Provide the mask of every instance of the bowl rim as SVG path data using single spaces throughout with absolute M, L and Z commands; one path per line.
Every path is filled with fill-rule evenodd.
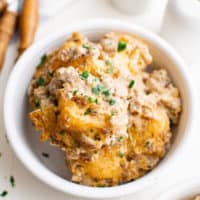
M 182 151 L 181 147 L 187 144 L 189 134 L 185 134 L 190 131 L 192 124 L 194 101 L 193 94 L 189 75 L 186 64 L 173 48 L 164 40 L 157 35 L 140 27 L 124 21 L 108 19 L 94 19 L 68 26 L 66 30 L 54 33 L 41 41 L 39 41 L 32 45 L 22 56 L 17 62 L 10 76 L 6 87 L 4 101 L 4 111 L 3 109 L 5 127 L 7 132 L 8 138 L 13 149 L 17 156 L 28 170 L 32 172 L 35 176 L 48 185 L 60 191 L 76 196 L 90 198 L 105 198 L 118 197 L 130 194 L 136 192 L 141 189 L 158 181 L 158 178 L 153 171 L 149 173 L 142 178 L 136 180 L 119 186 L 101 188 L 91 187 L 81 185 L 65 180 L 53 173 L 31 156 L 28 150 L 24 145 L 20 137 L 12 137 L 14 130 L 13 122 L 8 119 L 11 114 L 11 110 L 9 110 L 9 103 L 15 80 L 20 77 L 20 66 L 22 66 L 24 61 L 30 59 L 32 53 L 37 52 L 37 50 L 48 45 L 50 41 L 53 41 L 76 30 L 81 32 L 85 30 L 107 28 L 111 30 L 118 28 L 137 35 L 152 43 L 162 49 L 168 57 L 172 58 L 181 73 L 186 85 L 189 96 L 189 105 L 190 110 L 187 123 L 181 143 L 176 147 L 175 152 L 168 159 L 167 163 L 171 162 L 176 159 L 177 155 Z M 157 169 L 156 174 L 162 174 L 166 169 L 165 165 L 159 168 L 158 169 L 159 164 L 156 168 Z
M 177 197 L 182 199 L 183 198 L 188 198 L 192 196 L 199 195 L 200 193 L 200 178 L 199 176 L 193 177 L 195 176 L 188 178 L 181 181 L 177 182 L 174 184 L 168 187 L 157 195 L 157 198 L 154 199 L 159 200 L 164 200 L 173 199 L 177 198 Z

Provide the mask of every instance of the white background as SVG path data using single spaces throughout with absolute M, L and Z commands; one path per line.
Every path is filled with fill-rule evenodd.
M 13 66 L 16 54 L 17 44 L 17 35 L 10 46 L 7 54 L 5 66 L 0 78 L 0 151 L 2 155 L 0 158 L 0 192 L 4 190 L 8 190 L 8 194 L 4 199 L 11 200 L 41 200 L 45 199 L 52 200 L 70 200 L 74 199 L 78 200 L 81 198 L 75 198 L 54 190 L 38 180 L 28 171 L 24 167 L 15 156 L 5 138 L 5 133 L 2 116 L 2 108 L 3 92 L 9 73 Z M 166 11 L 162 25 L 160 29 L 159 34 L 171 44 L 184 58 L 190 69 L 190 75 L 193 81 L 193 86 L 196 90 L 196 97 L 197 103 L 200 99 L 199 95 L 200 87 L 200 22 L 195 24 L 191 21 L 185 21 L 176 11 L 171 2 Z M 46 19 L 42 18 L 36 38 L 36 40 L 39 40 L 45 37 L 45 36 L 61 29 L 80 19 L 100 17 L 109 17 L 129 20 L 140 24 L 155 31 L 158 31 L 158 24 L 155 25 L 155 18 L 152 18 L 154 25 L 147 20 L 136 18 L 130 18 L 121 14 L 113 9 L 109 2 L 104 0 L 79 0 L 66 7 L 60 14 L 54 17 Z M 198 124 L 198 118 L 196 118 L 196 122 L 191 133 L 191 139 L 187 148 L 177 161 L 171 165 L 166 175 L 165 173 L 158 185 L 154 185 L 128 197 L 122 197 L 119 199 L 127 200 L 131 199 L 140 200 L 156 200 L 156 196 L 163 191 L 166 192 L 170 186 L 184 182 L 195 178 L 200 177 L 200 133 L 198 132 L 200 129 L 200 123 Z M 16 181 L 16 185 L 13 189 L 10 185 L 9 180 L 10 175 L 14 176 Z M 154 15 L 161 16 L 160 12 Z M 200 108 L 197 104 L 196 111 Z

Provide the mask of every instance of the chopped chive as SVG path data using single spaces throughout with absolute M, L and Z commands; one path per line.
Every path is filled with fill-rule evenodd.
M 35 101 L 35 106 L 38 108 L 42 107 L 41 106 L 41 102 L 40 98 L 37 97 Z
M 82 80 L 86 80 L 89 76 L 89 72 L 88 71 L 84 71 L 80 76 L 80 77 Z
M 42 156 L 48 158 L 49 158 L 49 154 L 47 153 L 42 152 Z
M 126 49 L 127 45 L 125 42 L 121 41 L 119 41 L 118 44 L 118 52 L 120 52 Z
M 87 115 L 91 113 L 92 111 L 91 107 L 90 109 L 89 107 L 84 113 L 84 115 Z
M 45 79 L 41 76 L 36 80 L 36 84 L 39 86 L 41 86 L 45 84 Z
M 62 129 L 59 133 L 61 133 L 59 134 L 63 136 L 65 133 L 64 129 L 63 131 Z
M 0 151 L 0 156 L 1 158 L 2 154 Z
M 96 187 L 105 187 L 105 185 L 103 184 L 100 184 L 96 185 Z
M 10 176 L 10 183 L 13 188 L 15 185 L 15 180 L 13 176 Z
M 119 136 L 118 141 L 120 142 L 125 138 L 123 136 Z
M 117 102 L 113 99 L 110 99 L 109 101 L 109 105 L 113 105 Z
M 75 96 L 77 94 L 78 90 L 77 89 L 72 92 L 73 96 Z
M 113 68 L 109 68 L 107 71 L 108 74 L 113 74 L 114 70 Z
M 147 140 L 144 144 L 144 148 L 145 146 L 146 148 L 150 146 L 150 141 Z
M 96 97 L 95 102 L 97 105 L 98 103 L 98 99 Z
M 113 72 L 114 71 L 112 67 L 110 67 L 107 71 L 107 73 L 112 74 Z M 112 63 L 108 60 L 105 61 L 105 62 L 107 66 L 112 66 Z
M 105 64 L 108 66 L 112 66 L 112 65 L 111 61 L 107 60 L 106 59 Z
M 117 154 L 121 159 L 124 155 L 123 153 L 119 151 Z
M 87 44 L 83 44 L 82 47 L 89 50 L 92 49 L 94 49 L 91 45 Z
M 111 112 L 111 116 L 113 116 L 117 113 L 116 112 L 112 110 Z
M 109 97 L 111 94 L 109 90 L 106 90 L 101 93 L 107 97 Z
M 89 95 L 88 100 L 90 103 L 97 103 L 98 102 L 97 98 L 94 98 L 90 96 Z
M 95 93 L 93 94 L 99 95 L 102 91 L 104 87 L 101 85 L 97 85 L 97 86 L 92 88 L 92 93 Z
M 131 80 L 128 87 L 131 88 L 134 86 L 135 82 L 134 80 Z
M 5 189 L 0 195 L 1 197 L 5 197 L 8 193 Z
M 47 56 L 45 53 L 40 59 L 40 62 L 37 66 L 37 68 L 39 68 L 43 65 L 46 60 Z

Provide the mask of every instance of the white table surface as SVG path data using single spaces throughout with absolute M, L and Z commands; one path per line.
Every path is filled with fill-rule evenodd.
M 5 66 L 0 78 L 0 152 L 3 154 L 0 158 L 0 192 L 4 190 L 8 190 L 8 195 L 4 198 L 8 200 L 42 200 L 46 199 L 51 200 L 79 200 L 82 198 L 76 198 L 54 190 L 37 179 L 26 169 L 16 157 L 10 147 L 5 138 L 5 130 L 3 125 L 2 112 L 2 105 L 3 93 L 9 73 L 12 68 L 16 54 L 17 43 L 16 37 L 14 38 L 10 46 L 7 54 Z M 183 22 L 182 18 L 178 16 L 171 4 L 169 4 L 163 23 L 162 27 L 159 34 L 169 42 L 185 59 L 189 67 L 193 82 L 193 86 L 197 91 L 200 90 L 200 23 L 198 30 L 197 25 L 193 26 Z M 141 191 L 135 194 L 125 197 L 121 197 L 120 199 L 127 200 L 131 199 L 140 200 L 156 200 L 156 196 L 160 193 L 167 190 L 167 188 L 177 183 L 182 183 L 190 179 L 200 176 L 200 155 L 199 157 L 200 149 L 200 124 L 197 123 L 199 119 L 197 117 L 193 129 L 190 142 L 185 150 L 183 155 L 180 155 L 176 162 L 172 163 L 167 173 L 163 175 L 159 182 L 156 185 L 146 188 L 145 192 Z M 124 16 L 113 10 L 113 8 L 105 0 L 101 1 L 95 0 L 79 0 L 55 17 L 44 20 L 41 23 L 37 35 L 36 40 L 42 39 L 48 32 L 48 34 L 61 29 L 76 20 L 88 18 L 101 17 L 110 17 L 130 20 L 129 18 Z M 9 178 L 12 174 L 15 178 L 16 185 L 13 189 L 10 185 Z M 135 21 L 140 24 L 144 25 L 148 28 L 150 27 L 142 21 L 136 19 Z M 200 100 L 199 92 L 196 92 L 196 101 Z M 98 5 L 98 12 L 93 8 L 97 8 Z M 197 112 L 199 108 L 197 104 Z

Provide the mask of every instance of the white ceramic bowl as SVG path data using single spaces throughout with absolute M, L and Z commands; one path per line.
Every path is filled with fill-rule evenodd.
M 161 12 L 161 13 L 163 12 L 164 13 L 165 8 L 167 4 L 168 0 L 157 1 L 153 0 L 122 0 L 111 0 L 112 4 L 118 9 L 126 14 L 133 15 L 134 17 L 134 15 L 138 16 L 139 15 L 143 15 L 147 13 L 153 9 L 154 9 L 155 12 L 155 8 Z M 163 14 L 159 15 L 162 16 L 163 16 Z M 161 7 L 163 9 L 160 9 Z
M 197 195 L 199 195 L 200 193 L 200 178 L 194 177 L 193 179 L 189 180 L 182 181 L 181 183 L 174 185 L 167 190 L 160 194 L 158 198 L 155 199 L 158 200 L 186 200 L 191 199 Z
M 189 74 L 183 61 L 172 48 L 164 40 L 152 33 L 128 23 L 124 22 L 103 19 L 101 20 L 94 20 L 85 22 L 85 23 L 72 26 L 67 26 L 67 30 L 54 34 L 42 41 L 36 43 L 27 51 L 24 54 L 16 64 L 9 79 L 4 100 L 4 116 L 7 133 L 11 144 L 18 157 L 31 172 L 40 179 L 49 185 L 61 191 L 77 196 L 95 198 L 118 197 L 141 190 L 148 185 L 157 183 L 163 172 L 167 170 L 170 163 L 176 160 L 176 156 L 178 156 L 188 140 L 191 124 L 193 109 L 193 103 L 192 90 L 189 79 Z M 39 134 L 35 132 L 28 118 L 28 112 L 29 108 L 27 100 L 27 88 L 37 65 L 42 54 L 49 51 L 63 43 L 69 37 L 73 31 L 78 31 L 87 35 L 90 39 L 95 40 L 107 32 L 114 31 L 124 32 L 138 36 L 148 43 L 155 62 L 168 70 L 173 80 L 180 90 L 183 102 L 183 111 L 178 129 L 176 131 L 174 141 L 172 146 L 166 157 L 162 160 L 156 168 L 143 177 L 135 181 L 118 186 L 103 188 L 94 188 L 73 183 L 69 179 L 63 159 L 63 153 L 59 150 L 47 144 L 42 144 L 38 139 Z M 41 157 L 41 152 L 47 152 L 51 155 L 49 159 Z

